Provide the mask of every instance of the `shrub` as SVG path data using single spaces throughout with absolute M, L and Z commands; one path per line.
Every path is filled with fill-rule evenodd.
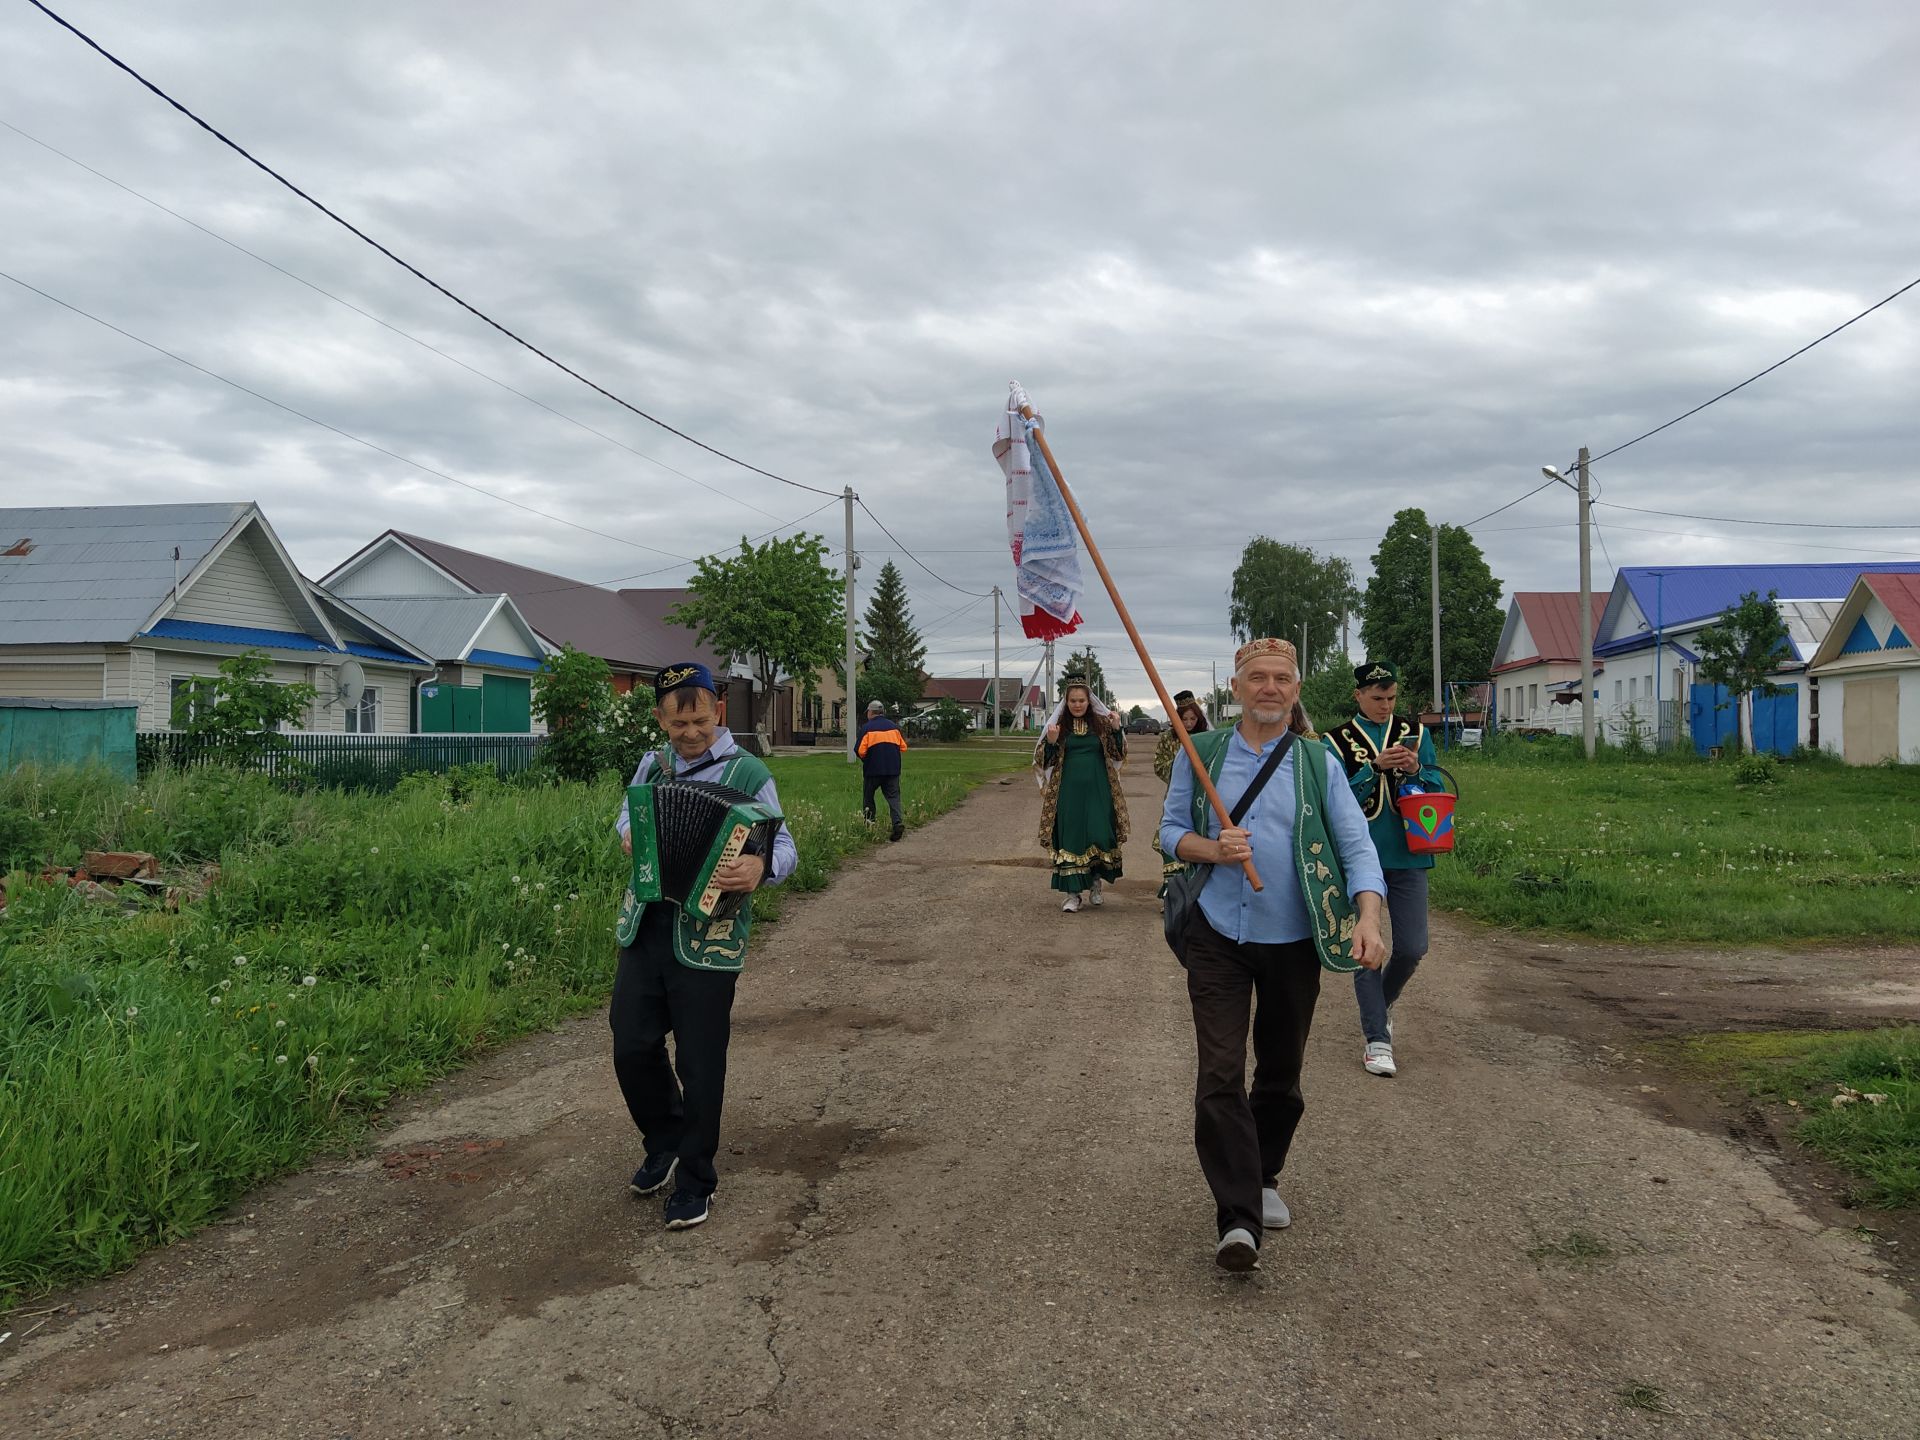
M 1778 762 L 1772 754 L 1760 753 L 1743 756 L 1736 760 L 1732 768 L 1733 780 L 1737 787 L 1770 786 L 1778 779 Z

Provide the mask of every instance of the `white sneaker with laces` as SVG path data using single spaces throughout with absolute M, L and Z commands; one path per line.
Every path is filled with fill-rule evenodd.
M 1092 906 L 1098 907 L 1103 905 L 1102 884 L 1096 880 L 1091 886 L 1089 899 Z
M 1077 893 L 1068 897 L 1062 907 L 1063 913 L 1077 913 L 1081 908 L 1081 898 Z
M 1384 1042 L 1369 1042 L 1364 1046 L 1363 1059 L 1363 1068 L 1370 1074 L 1386 1077 L 1393 1077 L 1397 1072 L 1391 1045 Z
M 1247 1272 L 1259 1268 L 1258 1245 L 1253 1235 L 1245 1228 L 1235 1228 L 1228 1231 L 1220 1240 L 1216 1249 L 1216 1265 L 1223 1269 L 1235 1272 Z
M 1267 1187 L 1262 1189 L 1262 1219 L 1263 1229 L 1283 1229 L 1290 1226 L 1291 1218 L 1289 1209 L 1275 1187 Z

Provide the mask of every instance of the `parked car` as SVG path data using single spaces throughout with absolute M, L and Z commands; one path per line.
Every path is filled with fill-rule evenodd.
M 1153 717 L 1145 715 L 1128 720 L 1125 726 L 1126 733 L 1137 734 L 1158 734 L 1165 728 L 1161 722 Z

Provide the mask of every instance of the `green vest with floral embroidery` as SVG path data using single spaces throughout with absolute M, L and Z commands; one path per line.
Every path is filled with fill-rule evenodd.
M 673 938 L 675 959 L 682 965 L 701 970 L 737 972 L 742 970 L 752 923 L 752 900 L 750 896 L 734 916 L 705 923 L 674 904 Z M 756 795 L 773 777 L 759 758 L 743 752 L 727 757 L 714 781 Z M 623 947 L 633 943 L 649 903 L 637 900 L 630 883 L 624 894 L 615 927 L 616 941 Z M 669 747 L 655 753 L 655 763 L 646 784 L 674 779 L 675 755 Z M 771 854 L 763 857 L 769 868 L 773 862 Z
M 1323 969 L 1347 974 L 1360 968 L 1352 953 L 1357 914 L 1347 890 L 1343 867 L 1325 821 L 1327 798 L 1324 747 L 1306 737 L 1296 736 L 1293 748 L 1294 803 L 1292 868 L 1312 924 L 1316 952 Z M 1191 737 L 1216 786 L 1235 727 L 1199 733 Z M 1196 783 L 1193 788 L 1192 830 L 1210 839 L 1214 817 L 1204 789 Z M 1230 810 L 1238 797 L 1222 796 Z M 1280 877 L 1263 877 L 1266 883 L 1277 883 Z

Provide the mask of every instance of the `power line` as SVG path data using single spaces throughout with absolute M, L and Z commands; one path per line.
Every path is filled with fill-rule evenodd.
M 1743 544 L 1763 544 L 1793 548 L 1797 550 L 1811 549 L 1847 554 L 1887 555 L 1903 558 L 1920 558 L 1920 549 L 1896 550 L 1867 547 L 1820 545 L 1796 539 L 1768 539 L 1764 537 L 1738 537 L 1697 532 L 1678 532 L 1666 529 L 1630 526 L 1614 526 L 1618 531 L 1711 540 L 1738 540 Z
M 631 575 L 590 582 L 577 582 L 564 586 L 514 592 L 522 596 L 559 593 L 586 588 L 601 588 L 658 575 L 681 568 L 686 564 L 697 564 L 703 556 Z M 747 539 L 747 543 L 753 544 L 803 523 L 840 502 L 836 497 L 806 514 Z
M 599 537 L 693 564 L 692 557 L 644 544 L 557 516 L 464 480 L 364 438 L 253 389 L 122 328 L 2 270 L 0 277 L 42 298 L 214 380 L 341 437 L 429 474 L 523 511 Z
M 212 229 L 0 117 L 0 124 L 19 136 L 240 253 L 478 377 L 619 448 L 682 479 L 769 518 L 778 518 L 774 513 L 728 491 L 690 475 L 561 410 L 484 371 Z
M 1881 523 L 1846 524 L 1830 522 L 1793 522 L 1675 512 L 1625 505 L 1614 502 L 1594 501 L 1596 505 L 1644 514 L 1711 522 L 1798 529 L 1807 528 L 1846 530 L 1885 530 L 1907 532 L 1920 532 L 1920 522 L 1909 524 Z
M 930 567 L 900 541 L 879 519 L 861 498 L 856 497 L 856 502 L 876 525 L 895 545 L 904 554 L 929 575 L 940 583 L 961 594 L 983 599 L 991 597 L 992 592 L 973 592 L 951 582 Z
M 1470 529 L 1474 526 L 1517 505 L 1559 482 L 1555 480 L 1550 479 L 1533 489 L 1458 528 Z
M 1770 366 L 1660 425 L 1590 458 L 1590 465 L 1615 454 L 1687 419 L 1771 373 L 1919 285 L 1920 277 L 1916 278 Z
M 554 357 L 426 274 L 269 166 L 39 0 L 28 0 L 34 7 L 231 150 L 387 258 L 496 331 L 614 403 L 667 432 L 742 469 L 789 486 L 827 497 L 831 492 L 799 482 L 747 462 L 709 444 L 647 412 Z

